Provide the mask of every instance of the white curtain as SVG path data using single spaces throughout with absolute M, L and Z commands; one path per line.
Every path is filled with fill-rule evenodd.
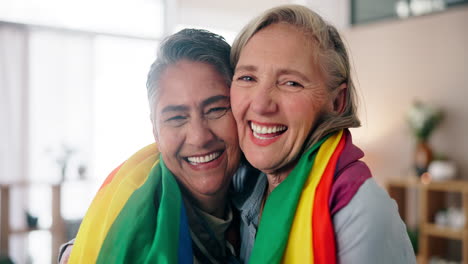
M 86 187 L 77 182 L 79 167 L 85 167 L 89 170 L 93 162 L 92 148 L 93 142 L 93 91 L 94 87 L 93 44 L 93 36 L 89 34 L 81 34 L 31 28 L 29 36 L 29 92 L 30 96 L 28 113 L 30 117 L 28 141 L 29 169 L 28 180 L 34 182 L 58 182 L 62 180 L 61 215 L 64 216 L 64 209 L 77 210 L 66 199 L 69 193 L 76 195 L 70 200 L 78 204 L 83 204 L 82 199 Z M 43 188 L 32 188 L 28 200 L 28 211 L 39 217 L 39 224 L 46 228 L 52 224 L 52 203 L 50 186 Z M 28 253 L 33 255 L 35 263 L 45 263 L 55 259 L 58 247 L 65 241 L 54 240 L 49 231 L 29 237 Z M 62 172 L 62 163 L 66 161 L 66 169 Z M 48 251 L 44 241 L 50 241 Z
M 145 85 L 147 71 L 155 56 L 156 42 L 103 36 L 30 27 L 25 28 L 7 23 L 0 24 L 0 183 L 25 182 L 57 182 L 61 180 L 62 174 L 59 162 L 67 148 L 74 150 L 68 161 L 65 179 L 62 189 L 62 216 L 67 219 L 75 219 L 83 216 L 98 186 L 92 182 L 101 183 L 108 172 L 141 147 L 153 141 Z M 39 227 L 46 228 L 51 226 L 51 192 L 48 184 L 24 188 L 16 188 L 11 197 L 10 226 L 15 229 L 25 228 L 25 211 L 39 217 Z M 56 258 L 51 249 L 56 247 L 49 231 L 35 231 L 27 235 L 13 235 L 10 239 L 10 254 L 16 263 L 49 263 Z M 80 178 L 78 167 L 86 167 L 88 181 L 76 181 Z
M 30 172 L 28 176 L 29 180 L 37 181 L 56 182 L 61 180 L 62 174 L 60 160 L 64 160 L 68 150 L 72 151 L 66 159 L 67 164 L 65 180 L 78 179 L 78 166 L 91 166 L 92 154 L 93 84 L 94 73 L 93 60 L 93 36 L 85 34 L 76 34 L 46 30 L 32 29 L 29 36 L 29 76 L 30 98 L 28 111 L 30 116 L 28 140 L 29 144 Z
M 12 26 L 8 24 L 0 24 L 0 183 L 23 180 L 26 176 L 26 150 L 27 144 L 26 140 L 27 130 L 27 104 L 28 100 L 27 85 L 28 74 L 27 57 L 28 44 L 26 30 L 19 26 Z
M 4 23 L 0 25 L 0 183 L 35 182 L 58 182 L 62 175 L 58 160 L 62 158 L 67 147 L 75 150 L 68 161 L 65 180 L 77 179 L 79 166 L 92 167 L 93 121 L 94 58 L 93 36 L 88 34 L 76 34 L 47 30 L 38 30 Z M 39 217 L 39 227 L 48 228 L 51 224 L 51 190 L 49 185 L 40 184 L 36 186 L 16 187 L 10 190 L 10 228 L 20 229 L 25 227 L 25 211 Z M 35 231 L 26 235 L 14 235 L 10 237 L 9 254 L 16 263 L 50 263 L 55 257 L 50 250 L 59 246 L 51 244 L 51 234 L 47 231 Z
M 27 176 L 27 143 L 28 115 L 27 111 L 28 101 L 28 39 L 27 30 L 20 26 L 15 26 L 8 24 L 0 24 L 0 183 L 23 182 Z M 24 208 L 26 201 L 23 190 L 14 189 L 10 191 L 10 227 L 18 228 L 14 224 L 20 222 L 25 218 L 22 210 L 14 210 L 13 208 Z M 24 252 L 25 244 L 23 240 L 14 239 L 10 239 L 10 250 L 9 254 L 14 257 L 15 261 L 22 262 L 26 261 Z M 0 234 L 3 236 L 7 234 Z

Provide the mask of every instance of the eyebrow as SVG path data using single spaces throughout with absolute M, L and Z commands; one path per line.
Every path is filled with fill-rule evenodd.
M 237 67 L 236 66 L 235 71 L 245 70 L 246 71 L 256 71 L 257 69 L 257 67 L 252 65 L 242 65 Z
M 217 95 L 208 98 L 202 101 L 201 106 L 201 107 L 205 107 L 208 105 L 221 101 L 229 101 L 230 97 L 229 96 L 221 95 Z M 161 113 L 174 112 L 178 112 L 189 111 L 190 107 L 186 105 L 168 105 L 161 110 Z
M 229 96 L 221 95 L 217 95 L 208 98 L 202 101 L 201 106 L 202 107 L 206 107 L 208 105 L 221 101 L 229 101 L 230 99 L 230 97 Z
M 300 72 L 292 69 L 280 69 L 279 74 L 279 75 L 286 74 L 290 74 L 297 75 L 301 78 L 307 82 L 310 82 L 310 80 L 307 76 Z
M 310 79 L 305 75 L 299 71 L 291 69 L 285 68 L 281 68 L 283 69 L 279 69 L 278 73 L 280 73 L 277 75 L 288 74 L 292 74 L 297 75 L 301 78 L 308 82 L 310 82 Z M 258 70 L 259 69 L 255 66 L 253 65 L 240 65 L 242 66 L 236 67 L 235 71 L 252 71 L 254 72 Z
M 173 112 L 177 112 L 188 111 L 189 109 L 189 107 L 185 105 L 169 105 L 165 107 L 161 110 L 161 113 Z

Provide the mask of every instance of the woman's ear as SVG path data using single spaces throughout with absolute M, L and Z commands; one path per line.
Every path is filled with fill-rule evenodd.
M 342 83 L 336 90 L 334 93 L 335 93 L 335 97 L 333 100 L 333 112 L 338 114 L 343 112 L 345 108 L 347 93 L 347 83 Z

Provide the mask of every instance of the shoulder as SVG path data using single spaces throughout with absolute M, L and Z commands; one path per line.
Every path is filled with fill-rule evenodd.
M 353 216 L 373 214 L 375 217 L 377 213 L 379 218 L 384 218 L 388 214 L 395 212 L 397 212 L 397 206 L 393 199 L 389 197 L 386 191 L 379 186 L 377 184 L 373 178 L 367 178 L 361 185 L 355 194 L 346 207 L 345 207 L 336 214 L 340 214 L 349 210 Z
M 336 174 L 334 182 L 332 188 L 329 203 L 332 215 L 333 215 L 347 205 L 365 182 L 372 177 L 369 169 L 365 163 L 359 160 L 356 160 L 339 169 Z
M 389 197 L 385 190 L 378 186 L 371 177 L 363 183 L 349 203 L 333 216 L 334 229 L 336 234 L 338 254 L 341 263 L 415 263 L 415 257 L 406 231 L 406 227 L 399 215 L 397 206 L 394 200 Z

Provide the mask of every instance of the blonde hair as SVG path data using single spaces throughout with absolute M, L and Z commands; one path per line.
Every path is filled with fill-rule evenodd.
M 272 24 L 283 23 L 295 26 L 307 34 L 311 36 L 311 41 L 316 45 L 310 46 L 317 48 L 316 64 L 325 78 L 325 83 L 330 93 L 334 92 L 341 84 L 346 83 L 347 86 L 344 110 L 340 113 L 323 113 L 310 133 L 307 142 L 304 142 L 304 150 L 308 149 L 322 138 L 328 134 L 342 129 L 360 126 L 360 122 L 357 116 L 357 105 L 356 90 L 350 74 L 350 64 L 348 54 L 345 46 L 336 28 L 325 21 L 315 12 L 303 6 L 297 5 L 282 5 L 268 10 L 245 26 L 235 40 L 231 50 L 231 65 L 235 69 L 239 59 L 242 50 L 250 39 L 258 32 Z

